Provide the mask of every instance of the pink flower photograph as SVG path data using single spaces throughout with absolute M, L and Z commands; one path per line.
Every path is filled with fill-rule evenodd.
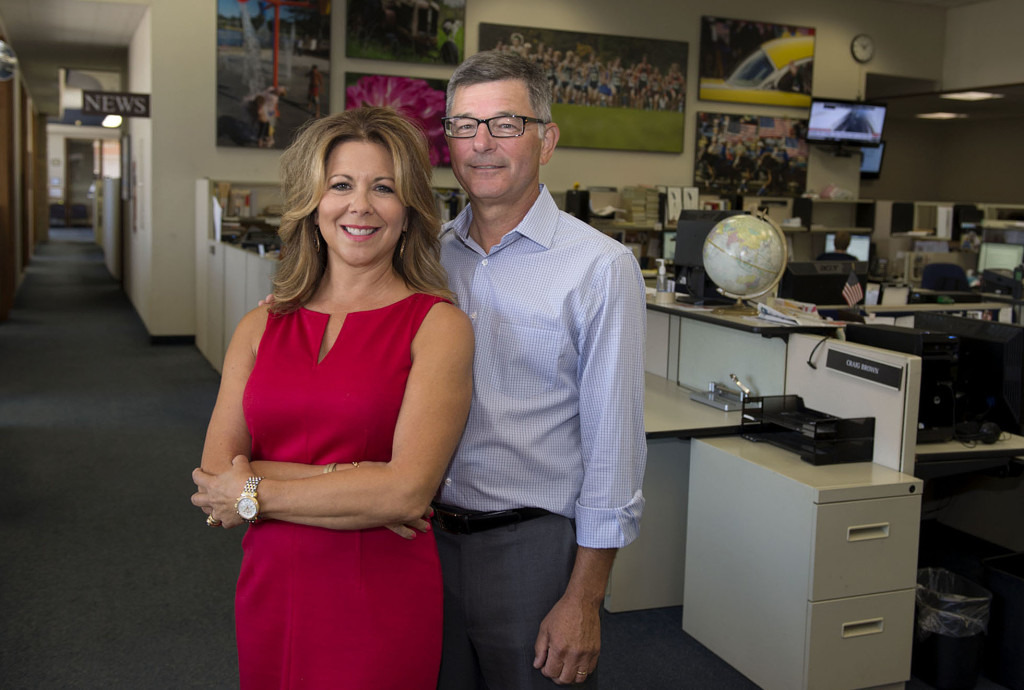
M 433 166 L 450 166 L 450 155 L 441 120 L 445 111 L 445 91 L 448 84 L 445 80 L 350 73 L 346 74 L 345 109 L 352 109 L 367 105 L 392 107 L 419 126 L 426 136 L 429 144 L 430 160 Z

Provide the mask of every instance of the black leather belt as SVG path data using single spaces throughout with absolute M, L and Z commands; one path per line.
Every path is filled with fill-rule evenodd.
M 548 510 L 538 508 L 525 508 L 486 512 L 471 511 L 449 505 L 437 503 L 432 503 L 434 523 L 444 531 L 455 534 L 471 534 L 518 523 L 551 514 Z

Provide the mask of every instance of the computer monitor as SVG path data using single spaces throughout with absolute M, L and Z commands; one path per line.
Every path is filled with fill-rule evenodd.
M 784 298 L 821 305 L 844 305 L 843 289 L 849 278 L 851 271 L 855 274 L 862 285 L 865 283 L 868 270 L 868 263 L 860 261 L 814 261 L 810 262 L 788 262 L 778 288 L 778 296 Z
M 744 212 L 736 210 L 682 210 L 679 215 L 675 240 L 675 253 L 674 258 L 676 289 L 677 294 L 696 304 L 702 304 L 706 302 L 731 302 L 717 293 L 717 287 L 704 271 L 703 258 L 703 246 L 709 232 L 719 221 Z
M 1008 244 L 989 242 L 983 242 L 980 248 L 977 269 L 979 273 L 989 269 L 1006 269 L 1011 271 L 1024 262 L 1024 245 Z
M 919 312 L 914 315 L 914 328 L 959 336 L 959 348 L 955 377 L 957 422 L 994 422 L 1003 430 L 1018 434 L 1024 433 L 1024 416 L 1022 412 L 1022 363 L 1024 359 L 1024 325 L 968 318 L 933 312 Z
M 844 252 L 856 257 L 858 261 L 866 262 L 870 260 L 870 251 L 871 239 L 869 235 L 851 235 L 849 245 Z M 835 233 L 827 233 L 825 240 L 825 252 L 835 252 Z
M 862 155 L 860 169 L 860 175 L 861 179 L 879 179 L 886 144 L 883 140 L 876 146 L 865 146 L 860 149 Z

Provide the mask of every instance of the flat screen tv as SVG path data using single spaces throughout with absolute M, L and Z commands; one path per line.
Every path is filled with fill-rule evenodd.
M 955 415 L 957 422 L 995 422 L 1004 431 L 1019 434 L 1024 433 L 1024 413 L 1022 391 L 1022 363 L 1024 359 L 1024 327 L 1017 324 L 967 318 L 934 312 L 919 312 L 914 315 L 914 327 L 932 332 L 944 333 L 959 336 L 959 349 L 955 373 L 956 403 Z
M 879 179 L 885 148 L 885 142 L 881 141 L 877 146 L 861 146 L 861 156 L 860 175 L 861 179 Z
M 886 105 L 837 100 L 813 99 L 811 105 L 808 123 L 807 142 L 822 143 L 847 144 L 861 146 L 876 146 L 881 143 L 886 110 Z
M 674 261 L 677 298 L 694 304 L 715 303 L 730 303 L 734 301 L 725 298 L 717 292 L 717 287 L 705 272 L 703 262 L 703 248 L 706 237 L 715 224 L 724 219 L 743 212 L 736 210 L 682 210 L 679 215 L 676 232 Z

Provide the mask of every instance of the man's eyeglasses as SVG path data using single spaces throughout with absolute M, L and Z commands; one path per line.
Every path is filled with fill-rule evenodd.
M 492 137 L 501 138 L 519 137 L 524 133 L 526 125 L 531 122 L 546 124 L 546 121 L 533 117 L 513 115 L 503 115 L 484 119 L 479 119 L 465 116 L 455 117 L 442 117 L 446 136 L 453 138 L 471 138 L 476 136 L 479 124 L 486 124 L 488 131 Z

